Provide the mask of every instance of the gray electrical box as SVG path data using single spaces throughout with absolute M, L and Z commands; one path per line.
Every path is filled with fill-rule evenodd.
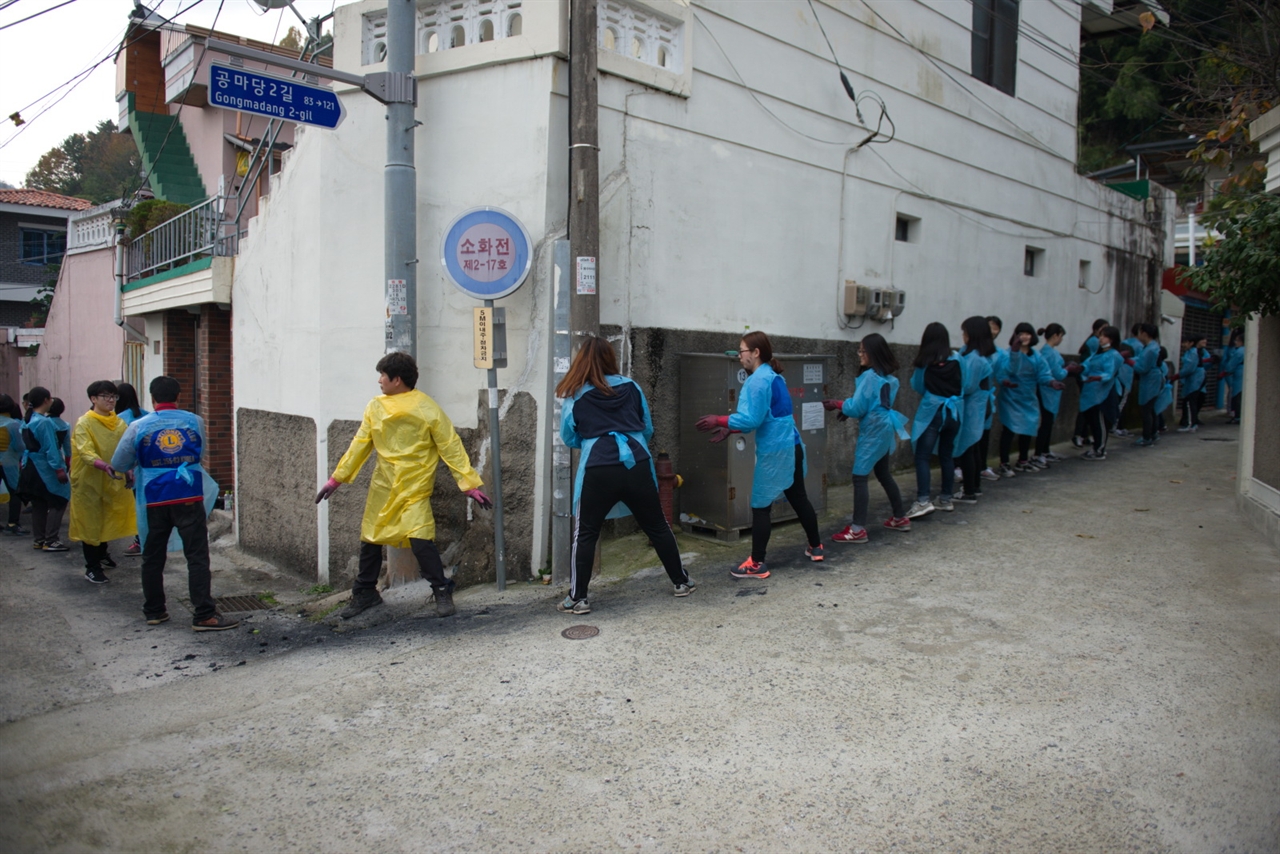
M 736 411 L 741 389 L 748 376 L 736 358 L 720 354 L 680 353 L 680 445 L 679 472 L 684 481 L 680 491 L 681 522 L 687 529 L 700 530 L 731 541 L 751 526 L 751 496 L 755 455 L 755 434 L 732 434 L 722 443 L 714 444 L 694 427 L 698 417 L 708 414 L 728 414 Z M 834 356 L 774 354 L 783 363 L 783 377 L 791 393 L 794 419 L 806 448 L 809 472 L 805 480 L 807 495 L 819 515 L 825 511 L 826 489 L 825 462 L 827 433 L 823 405 Z M 796 513 L 782 495 L 771 507 L 771 518 L 775 522 L 796 518 Z

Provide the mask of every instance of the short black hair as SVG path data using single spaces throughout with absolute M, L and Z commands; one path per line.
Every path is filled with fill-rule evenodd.
M 1145 322 L 1137 324 L 1137 330 L 1146 333 L 1149 338 L 1155 339 L 1159 340 L 1159 328 L 1154 324 Z
M 406 387 L 410 389 L 415 389 L 419 374 L 416 362 L 412 356 L 402 352 L 394 352 L 386 355 L 377 363 L 376 370 L 390 379 L 401 379 Z
M 992 315 L 985 318 L 988 324 L 993 324 L 1003 331 L 1004 324 L 999 316 Z
M 126 382 L 116 383 L 116 392 L 118 396 L 115 409 L 116 413 L 120 414 L 129 409 L 135 419 L 141 416 L 141 409 L 136 389 L 132 384 Z
M 1122 334 L 1118 328 L 1113 326 L 1107 326 L 1098 332 L 1099 337 L 1107 337 L 1111 342 L 1113 348 L 1118 348 L 1122 343 Z
M 61 398 L 53 398 L 47 414 L 52 417 L 60 417 L 65 411 L 65 405 Z
M 87 397 L 92 398 L 104 394 L 119 394 L 115 383 L 107 380 L 99 380 L 91 383 L 87 389 Z
M 1030 339 L 1029 346 L 1035 347 L 1039 342 L 1034 326 L 1028 322 L 1019 322 L 1015 327 L 1015 330 L 1010 340 L 1010 347 L 1012 348 L 1017 337 L 1023 334 L 1030 334 Z
M 0 393 L 0 413 L 19 420 L 22 416 L 21 410 L 9 395 Z
M 47 388 L 41 386 L 37 386 L 30 389 L 25 398 L 29 406 L 33 409 L 37 408 L 41 406 L 53 396 Z
M 971 316 L 962 322 L 962 330 L 968 337 L 968 342 L 963 352 L 967 353 L 977 351 L 980 356 L 988 357 L 995 353 L 996 349 L 990 330 L 989 324 L 986 318 L 982 316 Z
M 176 403 L 180 393 L 181 387 L 176 379 L 166 376 L 158 376 L 151 381 L 149 388 L 152 399 L 157 403 Z

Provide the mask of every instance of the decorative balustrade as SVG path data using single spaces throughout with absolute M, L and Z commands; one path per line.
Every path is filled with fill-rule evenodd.
M 210 256 L 231 256 L 237 253 L 239 235 L 233 223 L 223 221 L 223 213 L 226 197 L 215 196 L 154 228 L 133 240 L 127 248 L 126 279 L 132 281 L 155 275 Z

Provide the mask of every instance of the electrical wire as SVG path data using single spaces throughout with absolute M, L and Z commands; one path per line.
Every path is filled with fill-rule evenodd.
M 2 31 L 40 16 L 44 14 L 69 5 L 77 0 L 65 0 L 63 2 L 21 19 L 0 26 L 0 31 Z
M 118 55 L 119 51 L 126 49 L 146 35 L 148 31 L 126 43 L 116 46 L 114 38 L 112 44 L 104 56 L 85 69 L 16 112 L 20 115 L 22 111 L 26 110 L 50 97 L 61 89 L 70 86 L 67 92 L 31 118 L 24 121 L 21 128 L 0 144 L 0 150 L 6 147 L 15 139 L 24 132 L 39 118 L 63 100 L 87 79 L 89 75 L 108 60 Z M 180 9 L 170 18 L 161 20 L 160 25 L 170 23 L 186 12 L 205 1 L 203 0 L 194 0 L 187 7 Z M 10 116 L 0 119 L 0 125 L 12 120 Z M 125 35 L 129 32 L 129 27 L 125 27 Z
M 811 11 L 823 37 L 831 53 L 833 61 L 837 68 L 842 85 L 848 96 L 854 103 L 855 113 L 860 124 L 867 125 L 860 108 L 860 99 L 873 99 L 881 107 L 881 114 L 874 131 L 859 146 L 870 144 L 886 144 L 896 138 L 896 125 L 888 113 L 887 106 L 882 96 L 870 90 L 864 90 L 862 97 L 856 93 L 841 65 L 833 45 L 818 14 L 813 0 L 808 0 Z M 890 135 L 881 141 L 875 138 L 881 135 L 880 130 L 885 120 L 889 121 L 891 129 Z

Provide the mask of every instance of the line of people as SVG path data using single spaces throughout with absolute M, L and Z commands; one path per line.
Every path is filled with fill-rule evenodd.
M 35 551 L 54 553 L 70 550 L 59 538 L 64 513 L 70 508 L 68 538 L 82 543 L 86 581 L 100 585 L 110 582 L 105 570 L 118 567 L 107 546 L 116 539 L 134 538 L 125 555 L 142 557 L 143 614 L 148 626 L 168 622 L 163 576 L 167 552 L 181 548 L 186 558 L 195 632 L 230 630 L 240 623 L 218 614 L 212 593 L 207 521 L 219 488 L 202 466 L 207 444 L 203 419 L 176 407 L 181 388 L 175 379 L 161 375 L 148 386 L 156 412 L 142 410 L 133 386 L 99 379 L 86 388 L 89 408 L 73 427 L 60 418 L 66 408 L 41 385 L 23 395 L 24 413 L 9 395 L 0 395 L 0 499 L 9 499 L 7 533 L 18 537 L 30 533 Z M 21 528 L 21 505 L 30 504 L 32 531 Z

